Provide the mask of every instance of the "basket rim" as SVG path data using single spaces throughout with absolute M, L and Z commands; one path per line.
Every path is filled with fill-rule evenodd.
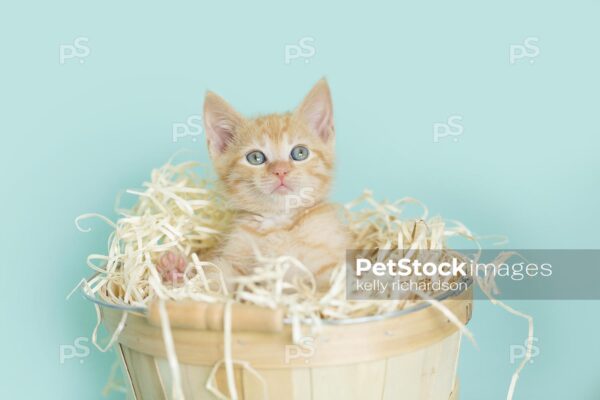
M 328 325 L 347 325 L 360 324 L 384 320 L 398 317 L 416 312 L 431 306 L 431 304 L 426 302 L 422 302 L 408 308 L 377 315 L 335 320 L 322 319 L 319 324 Z M 87 293 L 83 285 L 80 290 L 84 298 L 93 303 L 99 306 L 116 310 L 141 314 L 146 315 L 148 307 L 138 306 L 113 304 L 101 299 L 95 294 L 91 294 Z M 468 276 L 464 276 L 459 279 L 458 283 L 467 283 L 466 290 L 451 290 L 444 292 L 433 298 L 435 300 L 440 302 L 460 295 L 471 288 L 473 283 L 473 278 Z M 308 325 L 313 325 L 315 322 L 309 319 L 304 319 L 299 322 Z M 286 326 L 292 324 L 291 318 L 284 318 L 283 322 Z M 89 278 L 90 280 L 101 273 L 97 272 Z

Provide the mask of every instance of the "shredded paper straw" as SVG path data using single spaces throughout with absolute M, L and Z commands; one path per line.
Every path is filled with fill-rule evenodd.
M 442 313 L 474 343 L 473 335 L 443 303 L 434 299 L 439 293 L 414 292 L 402 299 L 350 301 L 346 299 L 345 275 L 346 267 L 344 262 L 333 269 L 329 277 L 330 289 L 325 293 L 317 293 L 314 274 L 298 260 L 289 256 L 269 257 L 256 251 L 257 267 L 248 275 L 232 277 L 229 283 L 235 290 L 229 291 L 219 266 L 209 262 L 228 231 L 235 214 L 210 181 L 201 178 L 194 172 L 198 164 L 190 162 L 175 165 L 170 162 L 151 172 L 151 179 L 140 189 L 125 192 L 138 198 L 132 209 L 118 207 L 120 218 L 115 222 L 101 215 L 92 213 L 82 215 L 75 220 L 78 230 L 89 232 L 91 228 L 82 223 L 91 218 L 98 218 L 114 229 L 109 238 L 107 254 L 91 254 L 87 260 L 88 267 L 99 273 L 93 279 L 80 283 L 86 293 L 99 296 L 111 304 L 144 307 L 158 298 L 164 340 L 172 375 L 173 399 L 183 399 L 179 366 L 164 301 L 187 299 L 213 303 L 225 303 L 225 357 L 215 365 L 205 387 L 218 398 L 226 398 L 216 387 L 215 378 L 217 369 L 225 365 L 228 387 L 231 398 L 237 397 L 233 375 L 233 364 L 239 364 L 266 384 L 259 374 L 244 360 L 235 360 L 231 350 L 231 320 L 230 306 L 232 302 L 248 303 L 271 308 L 279 307 L 285 311 L 285 318 L 292 323 L 293 340 L 297 342 L 302 337 L 303 321 L 311 321 L 309 328 L 316 332 L 323 319 L 337 320 L 383 314 L 404 309 L 425 300 Z M 415 257 L 421 254 L 434 254 L 438 261 L 461 255 L 447 246 L 448 239 L 458 237 L 470 241 L 479 248 L 478 238 L 459 222 L 428 217 L 428 210 L 417 199 L 405 198 L 392 202 L 378 202 L 370 191 L 366 191 L 344 207 L 347 225 L 354 239 L 353 249 L 369 249 L 364 256 L 376 261 L 393 258 Z M 512 377 L 507 400 L 511 400 L 521 371 L 531 357 L 533 329 L 533 319 L 493 298 L 497 290 L 494 279 L 477 277 L 476 281 L 493 303 L 529 321 L 529 337 L 526 356 Z M 115 343 L 128 317 L 126 312 L 106 346 L 102 347 L 95 343 L 102 316 L 97 308 L 98 321 L 93 334 L 93 342 L 103 352 Z M 421 212 L 415 217 L 407 215 L 414 206 Z M 434 276 L 427 279 L 443 281 L 448 277 Z

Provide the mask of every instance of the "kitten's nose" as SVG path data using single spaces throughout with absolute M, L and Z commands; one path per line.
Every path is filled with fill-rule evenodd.
M 276 162 L 271 165 L 271 172 L 275 175 L 279 177 L 279 179 L 283 180 L 285 176 L 289 173 L 290 169 L 288 163 L 284 162 Z

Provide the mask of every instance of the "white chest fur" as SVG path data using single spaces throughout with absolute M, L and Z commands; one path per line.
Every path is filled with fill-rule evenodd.
M 291 215 L 287 214 L 275 214 L 268 216 L 256 216 L 256 221 L 258 224 L 258 230 L 264 230 L 274 229 L 272 228 L 286 226 L 292 223 L 292 219 Z

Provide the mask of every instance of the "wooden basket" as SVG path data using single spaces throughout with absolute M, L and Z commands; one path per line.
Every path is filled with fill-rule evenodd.
M 246 361 L 261 377 L 235 363 L 234 376 L 238 399 L 305 400 L 368 400 L 372 399 L 439 400 L 458 399 L 458 385 L 456 373 L 461 333 L 440 311 L 424 303 L 388 316 L 369 317 L 336 323 L 325 323 L 317 336 L 302 339 L 299 345 L 292 345 L 291 326 L 283 323 L 281 313 L 252 306 L 235 305 L 232 311 L 232 359 Z M 224 336 L 222 330 L 222 306 L 188 303 L 168 303 L 168 311 L 179 364 L 185 400 L 216 399 L 206 388 L 210 373 L 224 354 Z M 151 307 L 145 314 L 130 308 L 126 324 L 118 339 L 120 351 L 136 400 L 170 399 L 172 381 L 157 310 Z M 465 325 L 471 317 L 472 289 L 470 285 L 466 291 L 452 294 L 442 301 Z M 109 307 L 104 303 L 101 309 L 105 326 L 111 333 L 115 330 L 124 311 L 115 306 Z M 225 366 L 220 366 L 213 381 L 222 394 L 229 396 Z

